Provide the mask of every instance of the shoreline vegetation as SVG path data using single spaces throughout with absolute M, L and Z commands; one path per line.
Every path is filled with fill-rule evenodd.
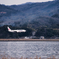
M 3 59 L 59 59 L 59 58 L 57 58 L 54 56 L 46 58 L 43 57 L 43 58 L 37 56 L 32 58 L 33 57 L 28 58 L 24 58 L 23 56 L 19 58 L 17 57 L 10 57 L 6 56 L 8 57 L 4 56 L 0 58 Z
M 59 39 L 59 28 L 46 27 L 40 26 L 37 28 L 30 27 L 26 26 L 27 27 L 20 26 L 22 27 L 18 26 L 20 27 L 17 26 L 6 25 L 2 26 L 0 28 L 0 39 L 25 39 L 23 38 L 28 39 Z M 8 27 L 9 27 L 13 30 L 21 29 L 25 29 L 27 31 L 25 32 L 18 33 L 16 32 L 9 32 L 7 28 Z M 56 26 L 55 25 L 55 27 L 56 27 Z
M 0 39 L 0 41 L 59 41 L 59 39 Z

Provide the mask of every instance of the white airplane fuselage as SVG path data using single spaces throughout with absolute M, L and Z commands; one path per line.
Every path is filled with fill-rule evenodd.
M 23 29 L 17 30 L 12 30 L 8 27 L 7 27 L 9 32 L 25 32 L 27 31 Z
M 9 30 L 9 32 L 27 32 L 24 30 Z

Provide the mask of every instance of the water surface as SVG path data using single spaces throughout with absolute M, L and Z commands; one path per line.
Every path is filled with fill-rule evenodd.
M 27 57 L 36 57 L 34 56 L 43 57 L 51 57 L 52 56 L 59 57 L 59 42 L 55 41 L 7 41 L 9 42 L 3 41 L 5 42 L 1 41 L 0 44 L 0 55 L 8 55 L 12 57 L 22 57 L 20 56 Z

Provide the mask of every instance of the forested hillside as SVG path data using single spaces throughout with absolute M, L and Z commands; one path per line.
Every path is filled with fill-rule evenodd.
M 49 25 L 50 27 L 51 23 L 50 25 L 50 20 L 53 19 L 53 22 L 54 20 L 56 25 L 57 21 L 59 22 L 58 20 L 59 20 L 58 16 L 59 12 L 59 1 L 57 0 L 48 2 L 36 3 L 27 3 L 20 5 L 12 5 L 10 6 L 0 5 L 0 21 L 1 23 L 0 24 L 3 25 L 15 25 L 13 26 L 18 25 L 16 26 L 20 25 L 18 26 L 25 24 L 35 22 L 36 19 L 40 19 L 38 21 L 39 23 L 39 27 L 40 25 L 41 24 L 46 26 Z M 56 15 L 57 13 L 57 17 L 55 17 Z M 5 15 L 6 15 L 6 16 L 5 17 Z M 9 16 L 8 17 L 8 15 L 9 15 Z M 37 22 L 37 21 L 36 20 L 36 22 Z M 42 24 L 42 22 L 43 22 L 43 23 Z
M 31 31 L 35 31 L 37 33 L 35 34 L 36 36 L 40 36 L 40 35 L 45 36 L 47 39 L 48 37 L 51 38 L 52 36 L 59 36 L 59 32 L 58 29 L 59 29 L 59 0 L 49 1 L 48 2 L 41 2 L 41 3 L 25 3 L 25 4 L 21 4 L 21 5 L 11 5 L 11 6 L 2 5 L 0 4 L 0 27 L 1 27 L 0 32 L 1 32 L 0 37 L 2 37 L 3 36 L 4 37 L 4 33 L 8 33 L 7 35 L 7 37 L 4 38 L 10 38 L 11 36 L 10 36 L 10 33 L 7 32 L 4 32 L 4 29 L 2 28 L 4 25 L 8 25 L 8 26 L 11 25 L 11 27 L 16 27 L 16 28 L 18 27 L 18 28 L 22 28 L 23 27 L 23 28 L 28 28 L 31 29 Z M 43 32 L 40 30 L 43 29 L 42 27 L 44 27 L 45 30 L 47 30 Z M 51 31 L 49 32 L 50 33 L 50 35 L 46 35 L 46 33 L 48 33 L 48 31 Z M 55 32 L 53 29 L 57 29 Z M 28 35 L 32 35 L 32 34 L 28 34 L 28 33 L 26 35 L 28 34 Z M 24 36 L 21 34 L 21 35 L 19 34 L 20 36 Z M 3 30 L 3 34 L 1 30 Z M 38 33 L 42 33 L 42 34 L 38 34 Z M 12 33 L 11 35 L 13 35 Z M 29 32 L 32 33 L 32 32 Z M 4 28 L 6 28 L 4 27 Z M 56 33 L 58 33 L 56 34 Z M 9 34 L 9 36 L 8 35 Z M 48 29 L 49 28 L 49 29 Z M 7 31 L 7 30 L 6 30 Z M 50 32 L 51 32 L 51 33 Z M 13 37 L 13 36 L 12 37 Z

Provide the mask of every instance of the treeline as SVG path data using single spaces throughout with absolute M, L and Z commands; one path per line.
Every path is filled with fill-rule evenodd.
M 21 33 L 13 32 L 8 32 L 7 26 L 9 25 L 3 25 L 5 26 L 0 27 L 0 38 L 20 38 L 25 37 L 29 36 L 27 37 L 33 36 L 33 32 L 35 32 L 35 37 L 37 38 L 41 36 L 44 36 L 46 38 L 50 38 L 59 37 L 59 29 L 57 28 L 50 28 L 42 27 L 35 29 L 28 27 L 20 27 L 8 26 L 12 29 L 25 29 L 27 31 L 25 33 Z
M 53 29 L 55 28 L 47 28 L 41 27 L 43 28 L 39 28 L 36 33 L 35 35 L 38 37 L 43 36 L 46 38 L 54 38 L 59 37 L 59 29 L 57 28 Z

